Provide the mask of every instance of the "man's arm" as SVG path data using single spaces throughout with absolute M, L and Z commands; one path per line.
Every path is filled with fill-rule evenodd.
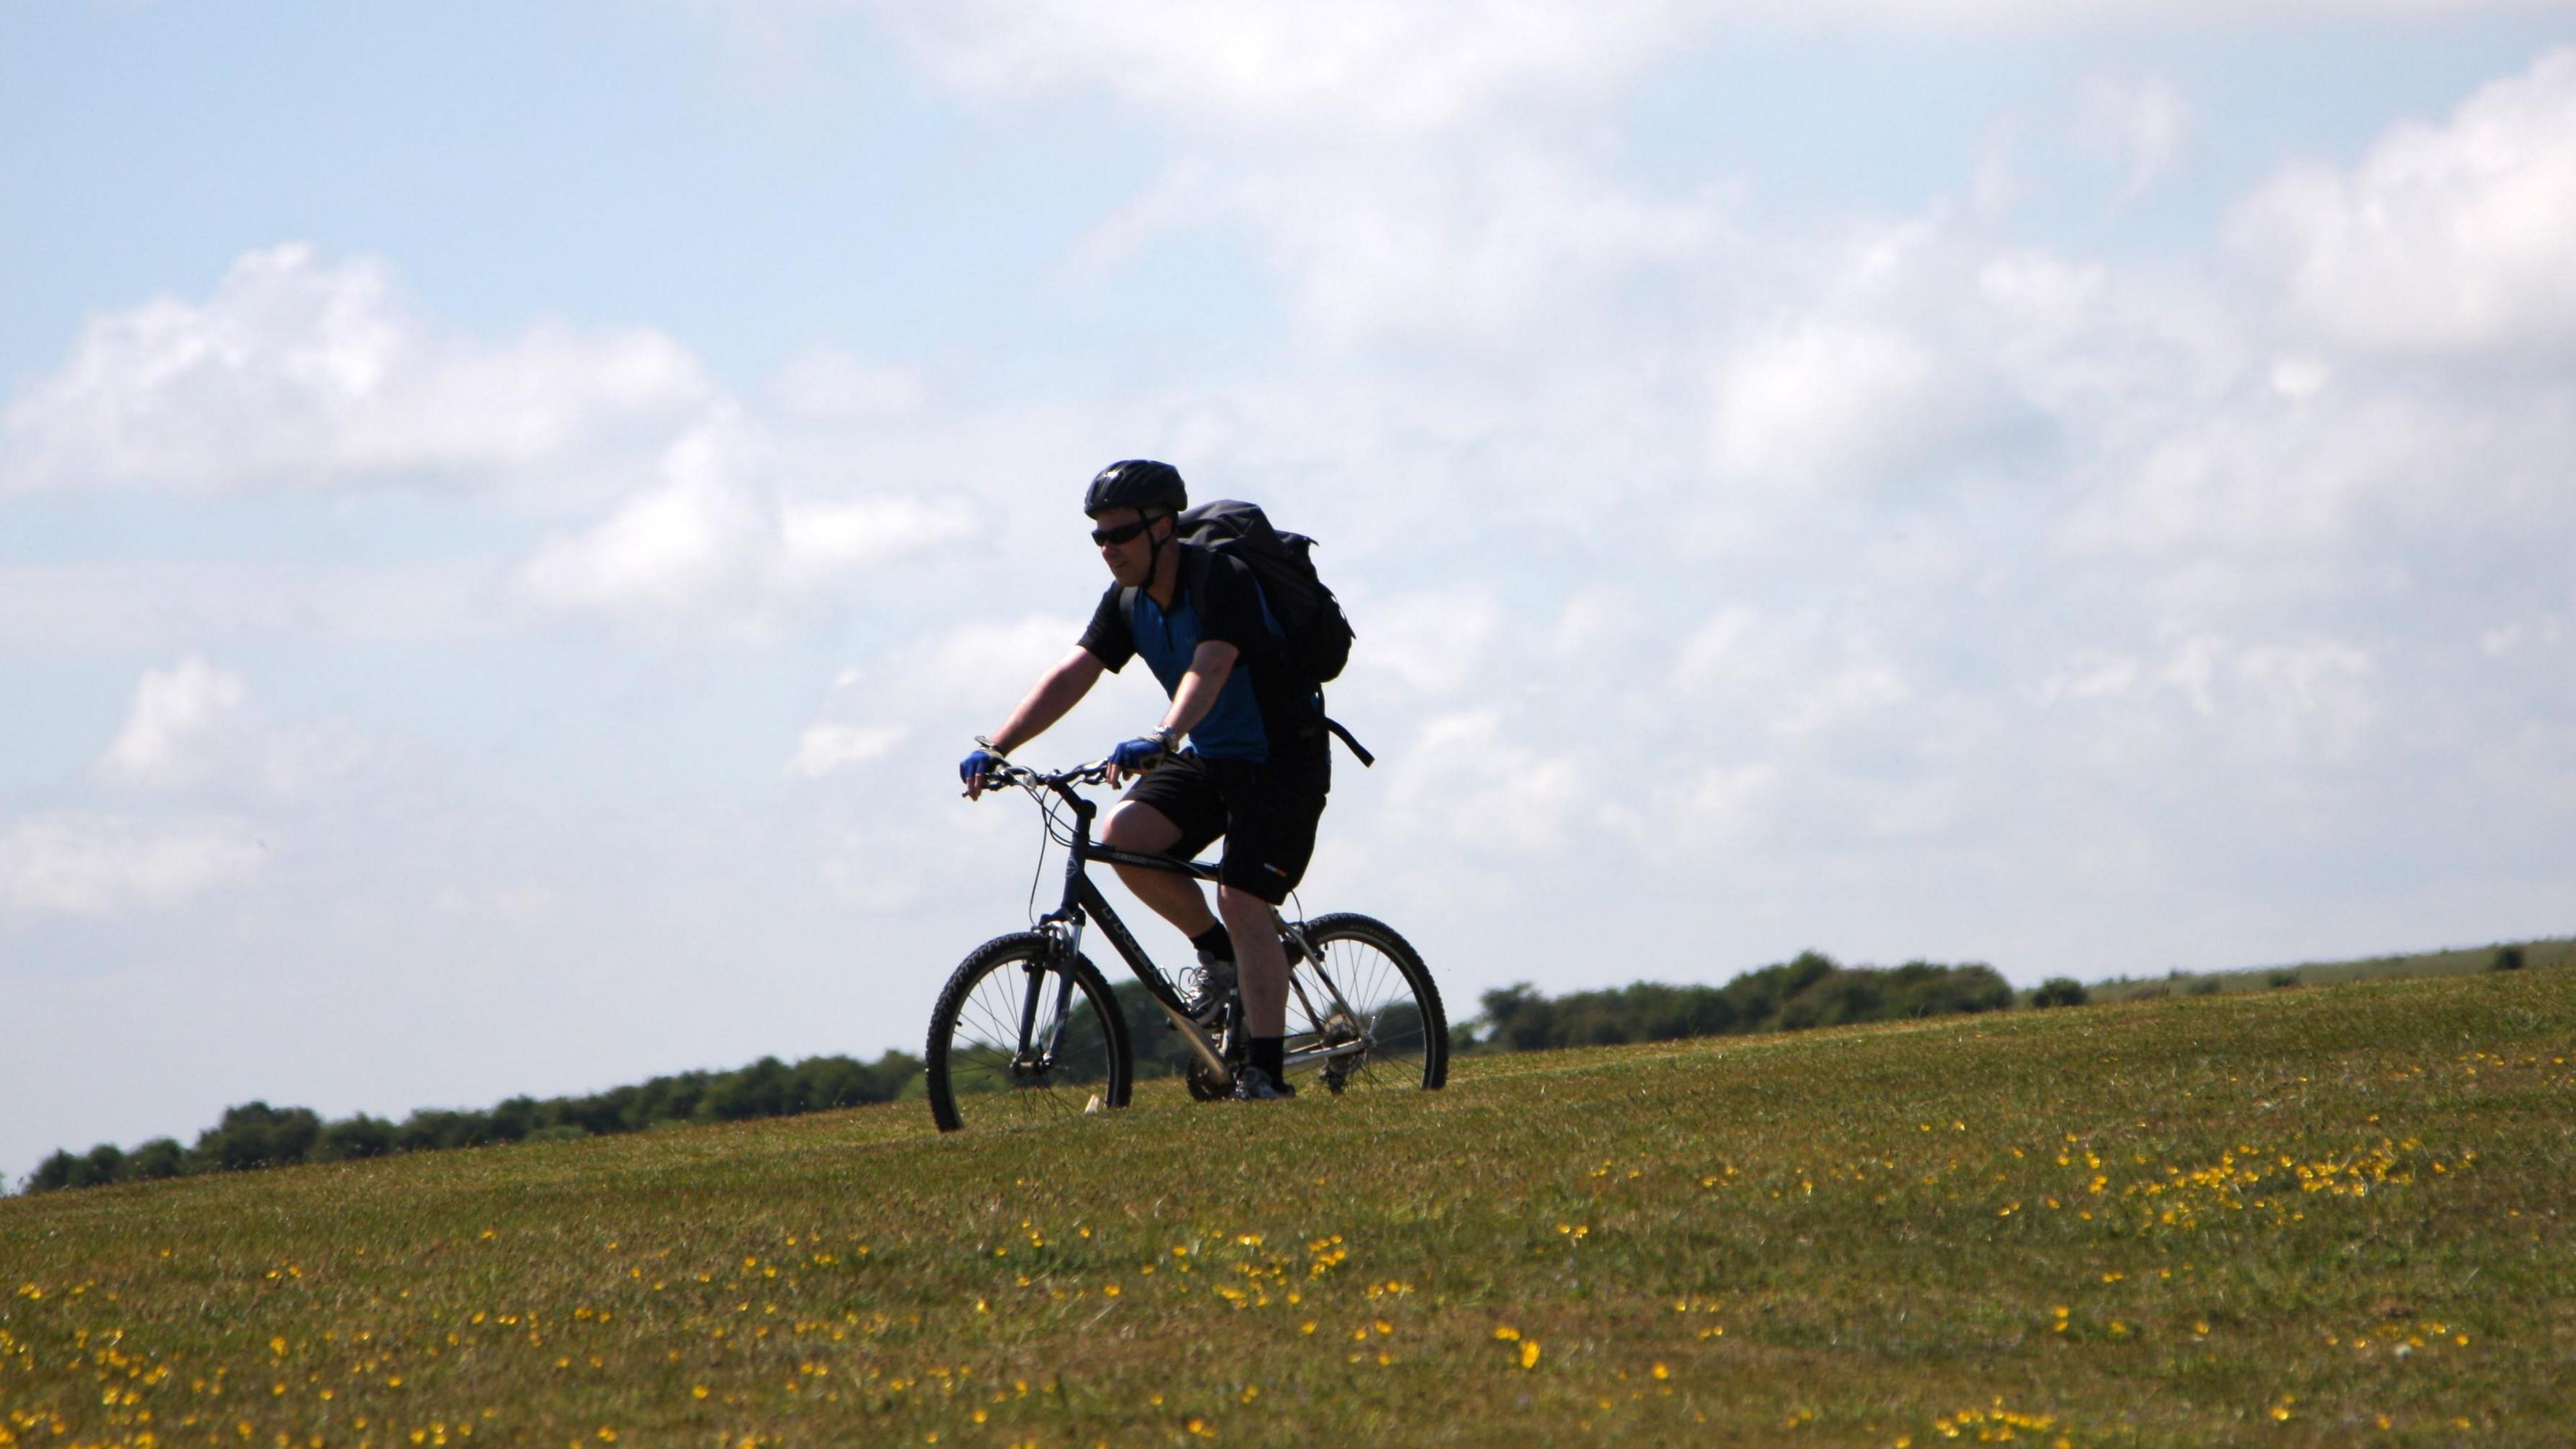
M 1086 649 L 1077 647 L 1037 683 L 1002 726 L 989 737 L 994 749 L 1006 755 L 1044 732 L 1074 707 L 1105 672 L 1105 665 Z
M 1105 672 L 1106 665 L 1086 648 L 1078 647 L 1034 685 L 1001 727 L 986 738 L 994 753 L 1005 755 L 1044 732 L 1074 707 Z M 966 781 L 969 799 L 979 796 L 984 785 L 980 777 Z
M 1212 639 L 1199 644 L 1162 721 L 1161 730 L 1165 740 L 1174 745 L 1211 711 L 1240 655 L 1236 645 Z M 1107 782 L 1115 786 L 1129 772 L 1121 769 L 1112 759 Z M 1140 756 L 1150 753 L 1150 744 L 1143 740 L 1130 743 Z
M 1219 640 L 1201 642 L 1195 649 L 1190 666 L 1176 690 L 1162 724 L 1176 738 L 1192 730 L 1214 706 L 1239 657 L 1236 645 Z

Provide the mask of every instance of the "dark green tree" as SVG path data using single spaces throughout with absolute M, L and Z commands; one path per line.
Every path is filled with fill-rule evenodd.
M 262 1100 L 227 1108 L 217 1126 L 202 1132 L 190 1155 L 209 1170 L 232 1171 L 304 1162 L 321 1135 L 321 1122 L 317 1115 L 307 1108 L 274 1109 Z
M 182 1174 L 186 1169 L 186 1152 L 177 1141 L 166 1136 L 145 1141 L 127 1158 L 126 1175 L 131 1180 L 153 1180 L 171 1178 Z
M 314 1155 L 317 1160 L 334 1161 L 366 1159 L 388 1155 L 397 1148 L 397 1130 L 392 1122 L 362 1114 L 327 1124 Z
M 82 1170 L 83 1160 L 64 1150 L 58 1149 L 40 1163 L 27 1180 L 25 1190 L 31 1194 L 61 1190 L 75 1185 L 74 1176 Z
M 2036 1008 L 2052 1008 L 2080 1006 L 2088 1003 L 2089 995 L 2084 986 L 2072 978 L 2054 977 L 2043 981 L 2033 994 L 2030 1004 Z

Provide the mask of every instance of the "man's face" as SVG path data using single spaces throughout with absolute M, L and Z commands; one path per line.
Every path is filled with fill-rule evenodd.
M 1168 518 L 1156 518 L 1149 528 L 1137 529 L 1123 539 L 1098 543 L 1102 558 L 1118 584 L 1123 587 L 1141 586 L 1148 582 L 1153 565 L 1155 541 L 1168 536 L 1171 524 Z M 1091 519 L 1095 536 L 1120 534 L 1143 522 L 1143 511 L 1131 508 L 1107 510 Z

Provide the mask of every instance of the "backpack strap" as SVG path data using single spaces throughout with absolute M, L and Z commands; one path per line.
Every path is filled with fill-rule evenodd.
M 1174 547 L 1181 550 L 1176 571 L 1175 604 L 1187 599 L 1194 607 L 1198 589 L 1207 567 L 1206 550 L 1189 545 L 1188 540 L 1176 536 L 1171 542 Z M 1133 633 L 1137 601 L 1142 591 L 1141 586 L 1122 586 L 1119 593 L 1119 606 Z
M 1348 729 L 1327 715 L 1323 721 L 1325 728 L 1342 741 L 1364 767 L 1372 767 L 1374 762 L 1374 755 L 1357 741 Z
M 1316 691 L 1316 708 L 1324 727 L 1333 735 L 1339 738 L 1365 768 L 1373 767 L 1375 757 L 1347 728 L 1324 713 L 1323 691 L 1319 686 Z

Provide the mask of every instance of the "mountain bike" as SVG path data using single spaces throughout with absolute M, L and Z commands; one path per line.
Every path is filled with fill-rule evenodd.
M 1192 1003 L 1145 952 L 1087 873 L 1095 860 L 1215 880 L 1216 863 L 1120 851 L 1092 839 L 1098 807 L 1077 788 L 1106 783 L 1106 760 L 1050 774 L 1002 763 L 987 776 L 987 788 L 1021 787 L 1041 806 L 1048 841 L 1067 850 L 1061 904 L 1026 931 L 999 936 L 973 951 L 953 972 L 934 1005 L 926 1047 L 928 1097 L 939 1129 L 1000 1126 L 1128 1106 L 1138 1068 L 1130 1023 L 1108 981 L 1082 951 L 1086 928 L 1097 924 L 1188 1051 L 1182 1075 L 1192 1096 L 1206 1101 L 1229 1095 L 1247 1051 L 1238 996 L 1228 993 L 1210 1025 L 1191 1015 Z M 1329 1092 L 1439 1089 L 1445 1082 L 1450 1038 L 1439 994 L 1417 951 L 1390 927 L 1369 917 L 1344 912 L 1291 921 L 1273 912 L 1290 970 L 1285 1065 L 1292 1078 L 1308 1072 Z

